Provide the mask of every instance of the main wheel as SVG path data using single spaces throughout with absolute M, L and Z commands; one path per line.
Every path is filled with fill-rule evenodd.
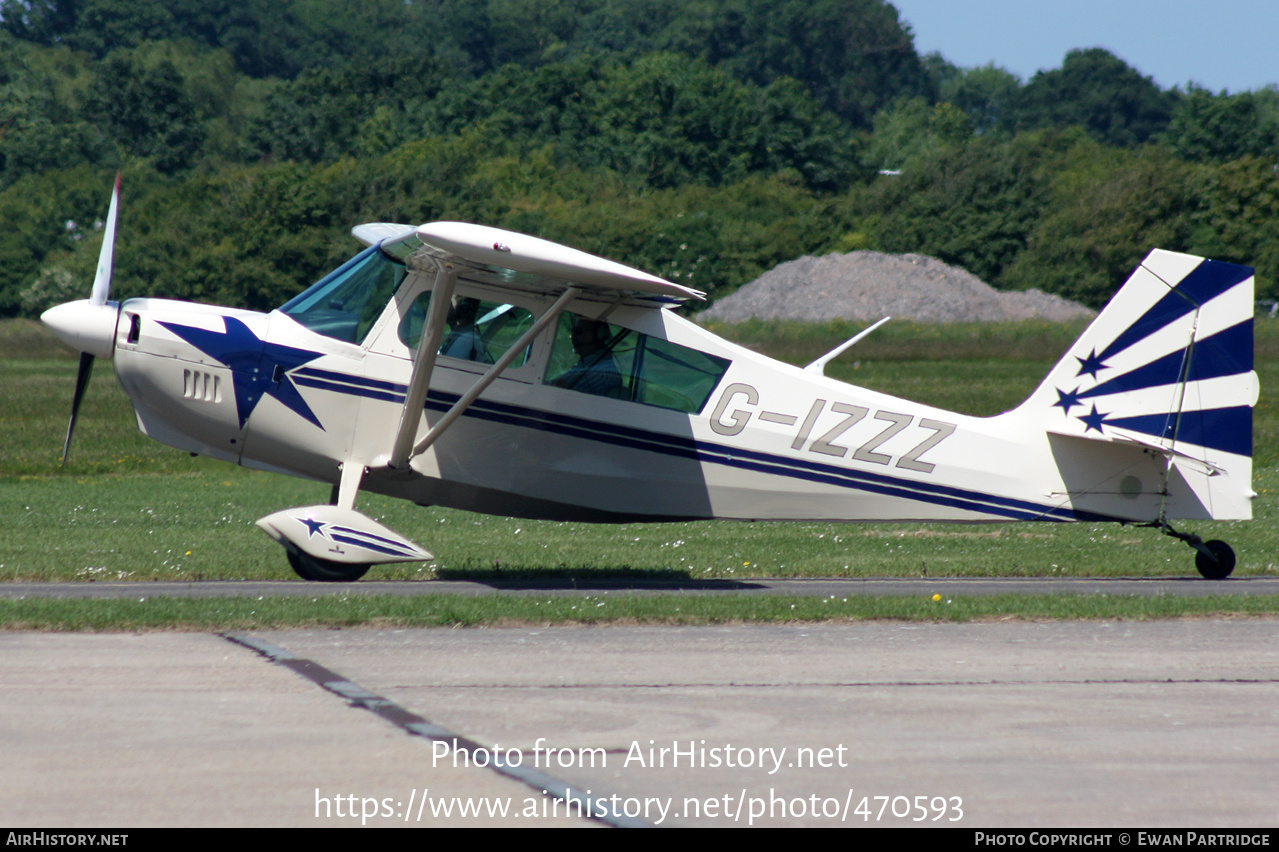
M 363 577 L 371 566 L 367 564 L 351 564 L 316 558 L 297 550 L 289 549 L 287 555 L 290 565 L 298 576 L 307 581 L 324 582 L 354 582 Z
M 1224 579 L 1230 575 L 1236 563 L 1236 557 L 1234 551 L 1226 542 L 1219 540 L 1211 540 L 1204 543 L 1205 547 L 1211 552 L 1211 556 L 1200 551 L 1196 552 L 1195 562 L 1197 570 L 1205 579 Z

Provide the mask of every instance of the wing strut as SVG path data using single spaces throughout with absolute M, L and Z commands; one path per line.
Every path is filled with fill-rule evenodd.
M 533 340 L 548 325 L 555 320 L 571 300 L 581 293 L 580 288 L 568 287 L 556 301 L 531 327 L 509 346 L 507 350 L 469 390 L 459 399 L 413 448 L 413 455 L 421 454 L 461 415 L 500 374 Z
M 415 360 L 414 367 L 399 426 L 388 465 L 394 469 L 406 469 L 419 423 L 423 415 L 425 402 L 447 318 L 457 274 L 455 267 L 450 263 L 438 261 L 437 273 Z

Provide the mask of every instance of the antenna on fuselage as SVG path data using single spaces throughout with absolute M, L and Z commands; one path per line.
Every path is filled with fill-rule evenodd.
M 891 316 L 886 316 L 860 332 L 839 346 L 807 365 L 803 370 L 823 375 L 826 364 L 863 339 L 878 328 L 890 320 Z

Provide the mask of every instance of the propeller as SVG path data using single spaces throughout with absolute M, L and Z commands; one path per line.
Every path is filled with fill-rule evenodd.
M 66 463 L 80 407 L 96 357 L 112 358 L 114 351 L 114 341 L 119 312 L 119 303 L 108 302 L 114 259 L 114 249 L 121 175 L 117 173 L 111 200 L 95 277 L 89 299 L 58 305 L 44 312 L 40 318 L 62 341 L 81 352 L 71 414 L 64 443 L 62 465 Z

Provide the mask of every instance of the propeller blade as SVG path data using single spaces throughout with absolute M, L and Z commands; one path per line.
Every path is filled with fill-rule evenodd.
M 114 246 L 118 214 L 121 174 L 117 172 L 109 208 L 96 272 L 88 304 L 93 308 L 99 308 L 106 305 L 112 279 L 114 258 Z M 95 356 L 91 352 L 81 350 L 72 409 L 63 446 L 62 465 L 66 464 L 79 410 L 92 372 Z M 72 319 L 73 332 L 85 333 L 85 314 L 95 321 L 99 318 L 96 311 L 89 311 L 71 306 L 63 306 L 62 317 L 57 317 L 58 309 L 53 309 L 45 314 L 45 321 L 52 326 L 65 325 Z M 108 353 L 115 323 L 90 322 L 91 330 L 102 333 L 90 335 L 92 344 L 98 343 L 96 337 L 104 337 Z M 61 323 L 56 322 L 50 323 L 50 318 L 61 319 Z M 108 323 L 111 329 L 111 335 L 105 334 Z M 97 329 L 96 325 L 102 325 L 103 329 Z
M 113 269 L 115 239 L 121 179 L 121 174 L 117 172 L 114 188 L 108 212 L 98 264 L 89 302 L 93 306 L 106 304 L 109 293 Z
M 72 410 L 65 439 L 61 465 L 65 466 L 68 456 L 71 442 L 79 411 L 92 370 L 95 358 L 91 353 L 81 353 Z

